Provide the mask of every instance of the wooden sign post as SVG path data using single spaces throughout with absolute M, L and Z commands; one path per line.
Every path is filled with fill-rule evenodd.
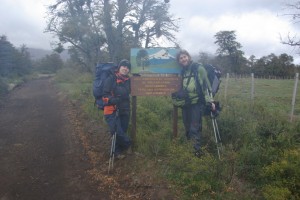
M 135 75 L 131 77 L 131 84 L 132 106 L 132 133 L 133 145 L 136 137 L 136 132 L 137 128 L 136 126 L 137 100 L 137 96 L 171 96 L 172 93 L 179 90 L 181 85 L 181 81 L 179 75 L 181 70 L 180 66 L 176 63 L 176 55 L 180 49 L 172 48 L 132 48 L 131 51 L 131 57 L 130 61 L 132 65 L 131 73 Z M 175 138 L 177 135 L 177 108 L 174 107 L 173 112 L 173 134 Z
M 136 110 L 137 96 L 171 96 L 172 92 L 178 91 L 181 85 L 180 83 L 181 81 L 180 77 L 176 74 L 153 74 L 150 76 L 135 76 L 131 77 L 131 83 L 132 105 L 132 134 L 133 144 L 135 141 L 137 128 L 136 127 L 136 115 L 137 111 Z M 177 120 L 178 116 L 177 112 L 178 112 L 176 107 L 174 107 L 173 110 L 173 137 L 177 137 Z

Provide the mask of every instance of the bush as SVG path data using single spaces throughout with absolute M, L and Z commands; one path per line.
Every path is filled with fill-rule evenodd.
M 261 175 L 263 180 L 267 183 L 263 188 L 263 194 L 266 199 L 300 199 L 300 158 L 300 148 L 296 149 L 285 150 L 282 155 L 278 161 L 274 161 L 269 165 L 263 168 Z M 278 198 L 274 198 L 274 194 L 276 194 Z
M 137 151 L 150 156 L 165 156 L 169 145 L 171 141 L 171 136 L 172 132 L 171 127 L 172 127 L 171 120 L 172 107 L 164 97 L 146 97 L 148 98 L 139 97 L 137 100 Z
M 283 187 L 279 187 L 267 185 L 263 188 L 263 196 L 264 196 L 266 200 L 283 200 L 290 199 L 291 194 L 289 190 L 287 188 Z
M 199 158 L 195 157 L 192 152 L 192 145 L 188 143 L 182 144 L 178 141 L 172 143 L 168 160 L 167 169 L 167 177 L 176 185 L 177 185 L 184 194 L 184 199 L 229 199 L 234 196 L 228 189 L 228 185 L 231 181 L 233 176 L 234 168 L 234 157 L 232 153 L 230 159 L 223 159 L 219 160 L 215 155 L 207 153 L 203 157 Z

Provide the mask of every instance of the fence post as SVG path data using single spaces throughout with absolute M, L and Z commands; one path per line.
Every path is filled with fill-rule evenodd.
M 254 97 L 254 73 L 251 73 L 251 100 L 253 101 Z M 252 102 L 252 103 L 253 103 L 253 102 Z
M 226 103 L 227 97 L 227 91 L 229 78 L 229 74 L 228 72 L 226 76 L 225 88 L 224 97 Z
M 295 82 L 293 94 L 292 103 L 292 107 L 290 119 L 291 123 L 293 121 L 294 111 L 296 97 L 297 91 L 298 81 L 299 77 L 299 73 L 296 73 Z

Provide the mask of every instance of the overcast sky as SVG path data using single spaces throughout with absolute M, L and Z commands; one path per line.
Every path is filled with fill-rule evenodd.
M 300 27 L 293 23 L 290 18 L 283 15 L 287 13 L 283 8 L 286 0 L 211 0 L 207 1 L 201 0 L 170 0 L 171 7 L 170 12 L 176 17 L 181 18 L 180 27 L 180 31 L 177 36 L 180 45 L 192 53 L 196 53 L 203 51 L 211 53 L 215 53 L 217 47 L 214 43 L 215 39 L 214 36 L 217 32 L 226 30 L 230 31 L 232 30 L 236 31 L 237 40 L 241 45 L 246 57 L 254 55 L 258 58 L 274 53 L 277 55 L 284 53 L 294 56 L 296 63 L 300 63 L 300 56 L 296 55 L 297 51 L 291 47 L 280 43 L 280 36 L 285 37 L 288 33 L 293 34 L 300 33 Z M 0 0 L 0 35 L 6 35 L 11 43 L 16 47 L 18 47 L 24 44 L 28 47 L 50 49 L 51 36 L 43 33 L 46 26 L 45 13 L 45 6 L 55 0 Z

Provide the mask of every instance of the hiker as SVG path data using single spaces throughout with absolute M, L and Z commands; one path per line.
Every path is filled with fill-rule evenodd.
M 129 125 L 130 115 L 130 79 L 128 75 L 131 69 L 131 65 L 129 61 L 124 59 L 120 61 L 117 71 L 111 76 L 106 79 L 104 83 L 103 90 L 104 112 L 104 116 L 109 128 L 112 135 L 116 132 L 115 156 L 118 158 L 122 158 L 125 157 L 124 152 L 130 148 L 131 144 L 131 140 L 126 134 Z
M 201 148 L 202 118 L 205 109 L 208 104 L 213 112 L 215 109 L 215 105 L 213 102 L 213 97 L 209 94 L 208 89 L 210 90 L 211 88 L 210 82 L 208 80 L 207 73 L 205 69 L 201 64 L 193 62 L 191 57 L 189 53 L 185 50 L 180 50 L 177 54 L 176 59 L 178 63 L 182 68 L 182 88 L 184 88 L 186 92 L 186 95 L 189 100 L 189 104 L 182 106 L 182 114 L 183 122 L 185 129 L 186 136 L 188 140 L 192 140 L 194 144 L 195 156 L 200 157 L 204 154 Z

